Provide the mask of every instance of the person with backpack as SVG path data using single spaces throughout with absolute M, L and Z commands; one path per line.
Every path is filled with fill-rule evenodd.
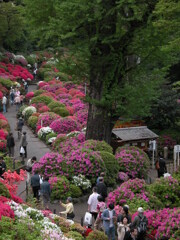
M 137 228 L 138 230 L 138 236 L 137 240 L 145 240 L 146 233 L 148 224 L 148 220 L 146 216 L 144 215 L 144 211 L 142 207 L 139 207 L 138 210 L 138 215 L 135 217 L 133 222 L 132 223 L 131 227 Z
M 164 174 L 167 173 L 167 169 L 165 161 L 162 156 L 162 154 L 159 155 L 159 160 L 156 161 L 155 167 L 157 171 L 158 177 L 158 178 L 163 177 Z

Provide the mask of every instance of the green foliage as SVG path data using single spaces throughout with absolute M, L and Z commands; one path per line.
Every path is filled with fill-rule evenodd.
M 114 186 L 116 183 L 117 177 L 119 170 L 119 166 L 118 162 L 115 158 L 115 156 L 111 153 L 104 151 L 100 151 L 100 154 L 105 164 L 106 170 L 105 182 L 106 182 L 108 186 Z
M 36 90 L 34 93 L 34 97 L 36 97 L 40 95 L 45 92 L 45 90 L 39 89 L 40 90 Z
M 178 181 L 180 185 L 180 166 L 175 173 L 173 175 L 174 178 L 178 180 Z
M 57 137 L 57 134 L 55 133 L 50 133 L 46 135 L 46 144 L 49 144 L 48 140 L 53 137 Z
M 31 240 L 35 239 L 39 240 L 43 240 L 39 233 L 39 227 L 38 223 L 32 226 L 33 225 L 28 224 L 29 222 L 29 220 L 23 219 L 23 222 L 21 221 L 16 220 L 12 221 L 13 220 L 7 217 L 2 217 L 1 221 L 0 222 L 0 230 L 1 234 L 0 236 L 0 240 L 8 239 L 8 240 L 12 239 L 25 240 Z
M 24 26 L 24 22 L 23 17 L 21 13 L 21 6 L 16 6 L 14 3 L 10 2 L 3 2 L 1 3 L 0 16 L 0 23 L 1 21 L 0 30 L 0 46 L 5 48 L 9 50 L 22 50 L 25 38 L 23 30 Z
M 9 156 L 5 156 L 4 159 L 4 160 L 6 164 L 7 169 L 13 171 L 14 170 L 13 167 L 13 161 Z M 15 162 L 15 167 L 16 169 L 22 166 L 22 165 L 21 161 L 17 160 Z
M 82 192 L 80 188 L 77 186 L 73 184 L 70 184 L 69 189 L 69 195 L 73 198 L 80 198 L 78 197 L 82 196 Z
M 69 232 L 65 235 L 69 238 L 71 238 L 75 240 L 84 240 L 84 238 L 80 233 L 72 231 Z
M 59 151 L 60 152 L 59 146 L 61 142 L 62 142 L 66 141 L 67 137 L 65 136 L 60 137 L 56 138 L 56 139 L 53 143 L 53 150 L 55 151 Z
M 0 84 L 1 84 L 8 89 L 10 89 L 13 84 L 11 80 L 10 79 L 6 79 L 0 78 Z
M 150 194 L 155 196 L 163 203 L 165 207 L 178 207 L 180 203 L 180 186 L 177 180 L 171 177 L 167 177 L 169 178 L 162 178 L 158 179 L 152 184 L 147 187 L 147 188 L 150 193 Z
M 51 200 L 64 199 L 65 201 L 69 195 L 69 190 L 70 184 L 67 178 L 63 176 L 61 177 L 56 177 L 57 181 L 53 181 L 53 182 L 50 180 L 51 185 L 52 189 L 51 196 Z
M 43 96 L 39 95 L 39 96 L 32 98 L 31 104 L 36 103 L 40 103 L 38 102 L 42 103 L 45 103 L 46 105 L 50 104 L 53 100 L 53 99 L 47 96 Z
M 34 111 L 30 109 L 26 111 L 24 117 L 24 118 L 27 122 L 28 120 L 34 112 Z
M 66 108 L 62 107 L 54 107 L 56 108 L 52 109 L 53 112 L 61 116 L 62 117 L 64 117 L 69 116 L 69 112 Z
M 48 104 L 48 108 L 49 107 L 51 111 L 54 111 L 55 108 L 61 108 L 65 107 L 64 104 L 61 103 L 56 101 L 52 101 L 52 102 Z
M 138 207 L 142 207 L 144 210 L 148 210 L 150 206 L 149 207 L 149 203 L 142 199 L 139 199 L 139 198 L 135 196 L 132 200 L 127 200 L 127 203 L 129 207 L 131 213 L 135 213 L 137 211 Z
M 9 191 L 5 186 L 5 185 L 0 182 L 0 196 L 4 196 L 5 197 L 10 198 L 10 195 Z
M 92 140 L 93 139 L 85 141 L 84 146 L 89 148 L 90 149 L 94 150 L 95 151 L 103 151 L 108 152 L 112 154 L 113 152 L 112 147 L 104 141 L 100 141 Z
M 38 117 L 36 116 L 30 116 L 28 119 L 28 124 L 34 131 L 36 129 L 36 125 L 38 121 Z
M 98 231 L 97 230 L 90 232 L 90 233 L 86 239 L 89 240 L 96 240 L 94 239 L 99 240 L 108 240 L 108 238 L 105 234 L 104 232 Z

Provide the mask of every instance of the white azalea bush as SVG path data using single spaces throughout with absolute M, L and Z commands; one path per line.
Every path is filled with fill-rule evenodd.
M 86 179 L 86 177 L 84 175 L 80 174 L 77 176 L 73 176 L 73 178 L 72 183 L 77 186 L 81 188 L 82 190 L 86 190 L 91 188 L 91 184 L 90 180 Z
M 38 111 L 37 110 L 34 106 L 29 106 L 23 109 L 25 110 L 22 111 L 22 115 L 25 116 L 26 112 L 30 110 L 34 113 Z
M 47 135 L 50 133 L 54 133 L 54 131 L 49 127 L 44 127 L 40 128 L 40 130 L 38 132 L 38 136 L 41 140 L 45 140 Z

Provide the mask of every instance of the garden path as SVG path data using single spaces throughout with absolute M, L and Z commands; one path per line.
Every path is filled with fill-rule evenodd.
M 27 150 L 27 157 L 26 161 L 33 156 L 36 156 L 38 160 L 39 159 L 48 152 L 52 151 L 46 146 L 48 145 L 45 144 L 35 136 L 29 128 L 25 125 L 22 130 L 27 132 L 27 139 L 28 143 Z M 15 159 L 20 159 L 19 154 L 20 142 L 18 139 L 17 131 L 15 129 L 17 121 L 16 114 L 16 107 L 14 106 L 9 106 L 8 111 L 5 115 L 10 125 L 11 131 L 13 133 L 15 141 Z M 83 202 L 74 204 L 75 210 L 75 216 L 76 214 L 75 220 L 79 223 L 87 210 L 87 201 Z M 17 195 L 21 197 L 25 202 L 26 199 L 26 193 L 25 189 L 26 185 L 26 181 L 24 179 L 18 186 Z M 63 211 L 65 209 L 61 207 L 60 208 L 59 203 L 52 203 L 54 204 L 50 204 L 50 210 L 54 211 L 54 209 L 58 215 L 59 211 Z M 29 92 L 32 91 L 36 90 L 36 85 L 30 85 L 29 88 Z

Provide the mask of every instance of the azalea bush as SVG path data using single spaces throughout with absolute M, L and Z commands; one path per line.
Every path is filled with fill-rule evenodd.
M 150 193 L 150 194 L 154 195 L 163 203 L 165 207 L 171 207 L 180 206 L 180 186 L 178 180 L 177 180 L 170 176 L 171 177 L 157 179 L 154 183 L 148 186 L 148 190 Z
M 84 175 L 80 174 L 77 176 L 73 176 L 72 181 L 72 183 L 81 188 L 83 191 L 91 188 L 92 186 L 90 181 L 88 180 L 90 179 L 86 179 L 86 177 Z
M 39 96 L 32 98 L 31 104 L 35 103 L 39 103 L 39 102 L 43 103 L 47 105 L 53 101 L 53 99 L 51 97 L 47 96 L 43 96 L 39 95 Z
M 103 151 L 108 152 L 112 154 L 113 153 L 113 149 L 112 148 L 109 144 L 104 141 L 92 140 L 86 140 L 84 143 L 84 147 L 90 149 L 94 150 L 95 151 Z
M 52 112 L 48 112 L 40 114 L 40 117 L 39 115 L 37 126 L 41 126 L 41 123 L 43 127 L 49 127 L 52 122 L 56 119 L 59 119 L 60 117 L 60 116 Z
M 38 121 L 38 117 L 34 116 L 30 116 L 28 120 L 28 124 L 34 131 L 36 129 L 36 125 Z
M 53 130 L 55 132 L 59 134 L 62 133 L 62 134 L 71 132 L 72 131 L 76 130 L 80 130 L 80 127 L 78 123 L 74 120 L 67 117 L 65 118 L 61 118 L 53 121 L 50 125 L 50 126 Z
M 121 147 L 116 150 L 115 158 L 117 159 L 117 160 L 119 164 L 119 170 L 126 173 L 130 178 L 146 178 L 147 176 L 150 165 L 150 162 L 148 157 L 146 153 L 140 149 L 136 147 Z
M 61 108 L 65 107 L 65 105 L 57 101 L 53 101 L 49 104 L 48 105 L 48 106 L 52 112 L 54 109 L 55 108 Z
M 100 154 L 104 162 L 106 169 L 105 182 L 106 182 L 108 186 L 112 186 L 116 185 L 117 177 L 118 179 L 119 166 L 118 162 L 113 154 L 109 152 L 104 151 L 100 151 Z
M 61 117 L 65 117 L 69 116 L 69 113 L 67 109 L 63 107 L 55 107 L 52 111 L 61 116 Z
M 46 136 L 50 133 L 54 133 L 54 131 L 49 127 L 44 127 L 40 128 L 40 130 L 38 132 L 38 137 L 42 140 L 46 140 Z
M 62 199 L 68 199 L 66 198 L 70 195 L 69 194 L 70 183 L 66 177 L 62 176 L 57 176 L 59 177 L 51 177 L 49 180 L 49 181 L 51 188 L 51 200 Z

